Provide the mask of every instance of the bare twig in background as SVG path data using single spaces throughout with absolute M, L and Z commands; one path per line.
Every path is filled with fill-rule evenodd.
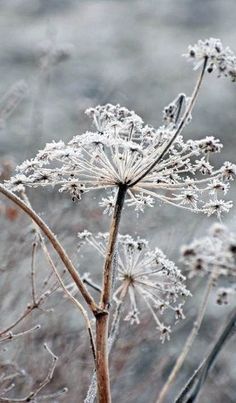
M 57 363 L 58 359 L 58 358 L 51 350 L 45 342 L 44 347 L 52 359 L 52 362 L 48 370 L 47 374 L 43 380 L 35 390 L 31 392 L 26 396 L 22 398 L 17 399 L 13 398 L 9 398 L 1 396 L 0 397 L 0 401 L 13 402 L 36 402 L 38 401 L 37 396 L 42 389 L 52 380 Z M 57 398 L 59 392 L 59 395 L 63 394 L 67 392 L 67 388 L 63 388 L 63 390 L 58 392 L 56 392 Z M 43 400 L 49 396 L 44 396 L 46 397 L 41 397 L 41 400 Z M 48 397 L 52 396 L 54 395 L 48 395 L 50 396 Z
M 38 235 L 41 247 L 48 261 L 50 266 L 58 281 L 63 291 L 69 299 L 80 311 L 85 321 L 86 327 L 88 331 L 89 337 L 90 342 L 94 359 L 95 361 L 96 359 L 95 346 L 92 328 L 87 312 L 82 305 L 72 294 L 65 285 L 60 274 L 55 265 L 51 257 L 45 242 L 37 225 L 33 222 L 33 224 Z M 31 208 L 32 208 L 29 200 L 25 192 L 21 194 L 27 205 Z M 32 285 L 32 290 L 33 288 L 33 283 Z
M 39 226 L 42 231 L 47 237 L 56 251 L 59 256 L 73 279 L 77 285 L 80 291 L 91 311 L 95 314 L 99 311 L 97 305 L 90 294 L 87 290 L 82 281 L 78 273 L 70 259 L 66 253 L 64 249 L 53 233 L 43 220 L 38 216 L 38 214 L 23 201 L 20 198 L 0 184 L 0 192 L 7 197 L 16 204 Z
M 5 122 L 11 115 L 20 102 L 24 99 L 26 95 L 28 90 L 28 86 L 24 80 L 20 80 L 13 84 L 9 91 L 5 93 L 3 97 L 0 100 L 0 120 L 1 122 Z
M 210 370 L 214 363 L 218 355 L 221 351 L 226 343 L 229 339 L 235 333 L 236 329 L 236 313 L 234 309 L 233 314 L 231 312 L 230 318 L 224 328 L 217 340 L 214 344 L 213 347 L 207 357 L 203 361 L 186 384 L 180 394 L 175 401 L 175 403 L 193 403 L 197 397 L 200 391 L 206 380 Z
M 41 327 L 42 326 L 38 324 L 31 328 L 18 333 L 16 333 L 8 332 L 5 336 L 5 337 L 0 339 L 0 343 L 7 341 L 9 341 L 15 339 L 19 337 L 30 333 L 35 330 L 39 330 Z

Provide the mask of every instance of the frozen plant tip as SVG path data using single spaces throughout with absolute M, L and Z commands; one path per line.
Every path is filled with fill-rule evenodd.
M 229 76 L 234 83 L 236 80 L 236 57 L 229 47 L 224 48 L 220 40 L 215 38 L 210 38 L 205 40 L 199 40 L 194 46 L 190 45 L 188 49 L 188 53 L 184 55 L 194 64 L 195 69 L 199 68 L 204 62 L 205 59 L 207 59 L 207 71 L 210 73 L 216 70 L 219 76 Z
M 130 307 L 125 319 L 132 324 L 139 324 L 141 312 L 143 307 L 148 308 L 160 332 L 161 340 L 169 339 L 170 331 L 170 327 L 163 324 L 159 317 L 168 309 L 174 311 L 176 320 L 184 318 L 182 307 L 185 297 L 190 294 L 185 285 L 185 278 L 172 261 L 168 260 L 164 254 L 160 249 L 156 248 L 153 251 L 146 240 L 138 238 L 134 239 L 129 235 L 118 235 L 116 254 L 116 262 L 117 268 L 115 288 L 113 296 L 114 300 L 119 303 L 120 299 L 127 297 Z M 87 231 L 78 234 L 80 241 L 80 245 L 87 243 L 94 247 L 102 256 L 105 256 L 108 234 L 99 233 L 98 235 L 94 236 Z M 182 299 L 181 303 L 178 302 L 181 297 Z

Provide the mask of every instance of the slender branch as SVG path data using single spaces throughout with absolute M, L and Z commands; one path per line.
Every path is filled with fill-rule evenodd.
M 106 255 L 103 272 L 103 282 L 100 303 L 101 314 L 96 315 L 96 370 L 98 391 L 97 396 L 98 403 L 111 403 L 110 383 L 108 357 L 109 350 L 108 347 L 108 330 L 109 316 L 108 312 L 110 304 L 112 281 L 112 270 L 113 260 L 121 215 L 127 189 L 126 185 L 121 184 L 119 187 L 111 223 Z
M 94 361 L 96 361 L 95 345 L 94 340 L 91 324 L 87 312 L 82 305 L 70 292 L 66 287 L 58 270 L 51 257 L 45 242 L 37 225 L 33 222 L 36 231 L 39 238 L 40 244 L 45 255 L 52 269 L 52 271 L 55 275 L 61 287 L 66 295 L 69 299 L 80 311 L 85 321 L 86 327 L 88 331 L 90 343 L 91 345 Z M 27 205 L 31 208 L 31 205 L 26 193 L 22 193 L 22 196 Z M 35 305 L 35 297 L 34 299 L 35 294 L 33 292 L 33 301 Z M 32 290 L 36 288 L 32 285 Z M 32 261 L 34 259 L 33 258 L 34 254 L 32 257 Z M 33 274 L 33 269 L 32 272 Z
M 7 327 L 7 328 L 0 332 L 0 336 L 1 336 L 9 332 L 22 321 L 32 312 L 32 310 L 36 308 L 36 306 L 34 305 L 29 305 L 25 310 L 17 319 L 17 320 Z
M 40 228 L 49 240 L 55 250 L 59 256 L 73 279 L 81 293 L 88 306 L 94 315 L 98 313 L 99 309 L 96 303 L 91 295 L 88 291 L 80 277 L 77 271 L 64 249 L 61 244 L 51 230 L 43 220 L 38 216 L 36 212 L 17 196 L 13 193 L 5 188 L 1 183 L 0 185 L 0 192 L 21 208 Z
M 35 330 L 37 330 L 41 328 L 41 325 L 38 324 L 31 328 L 21 332 L 17 333 L 13 333 L 11 332 L 7 333 L 5 337 L 1 339 L 0 338 L 0 343 L 7 341 L 9 341 L 18 338 L 22 336 L 30 333 Z
M 43 388 L 52 380 L 56 366 L 58 359 L 58 358 L 51 350 L 45 342 L 44 347 L 48 353 L 51 357 L 52 361 L 47 374 L 43 380 L 35 390 L 31 392 L 26 396 L 22 398 L 17 399 L 4 397 L 0 397 L 0 401 L 15 402 L 25 402 L 36 401 L 35 399 L 36 397 Z M 63 393 L 67 392 L 67 388 L 63 388 Z
M 35 258 L 37 247 L 37 243 L 38 242 L 34 241 L 32 247 L 31 264 L 31 280 L 32 298 L 34 306 L 36 303 L 36 298 L 37 300 L 36 293 L 35 274 Z
M 82 277 L 82 281 L 96 291 L 97 291 L 100 295 L 102 291 L 99 285 L 95 284 L 89 277 L 86 272 Z
M 207 378 L 208 374 L 218 355 L 226 343 L 235 331 L 236 327 L 236 313 L 234 309 L 233 315 L 231 314 L 229 319 L 226 325 L 220 335 L 217 339 L 207 357 L 202 362 L 198 368 L 191 377 L 175 401 L 175 403 L 193 403 L 198 395 Z
M 64 292 L 72 303 L 80 310 L 85 321 L 86 327 L 88 331 L 89 334 L 89 338 L 91 346 L 94 359 L 96 362 L 95 344 L 90 320 L 89 320 L 87 312 L 82 305 L 69 291 L 66 287 L 51 257 L 43 240 L 42 238 L 41 240 L 42 244 L 42 248 L 51 266 L 53 271 L 56 276 L 59 283 Z
M 204 317 L 207 305 L 208 299 L 210 293 L 215 280 L 216 275 L 215 270 L 213 270 L 207 284 L 201 305 L 200 306 L 196 320 L 183 348 L 170 374 L 168 378 L 157 399 L 156 403 L 161 403 L 165 397 L 170 387 L 174 381 L 186 358 L 197 335 Z
M 187 120 L 189 117 L 196 102 L 197 96 L 199 92 L 203 79 L 206 68 L 208 58 L 206 57 L 204 62 L 203 67 L 195 87 L 191 97 L 191 100 L 183 116 L 175 133 L 169 141 L 155 161 L 150 165 L 150 167 L 133 182 L 128 185 L 128 187 L 133 187 L 151 172 L 152 170 L 164 156 L 171 146 L 177 137 L 182 131 L 185 125 Z

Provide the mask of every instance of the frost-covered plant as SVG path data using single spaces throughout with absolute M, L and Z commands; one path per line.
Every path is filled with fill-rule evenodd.
M 17 167 L 18 174 L 0 187 L 1 192 L 26 212 L 48 238 L 79 290 L 87 309 L 70 292 L 70 298 L 84 316 L 96 370 L 97 395 L 99 403 L 111 402 L 108 356 L 111 348 L 109 332 L 117 325 L 117 321 L 110 323 L 111 301 L 115 298 L 118 310 L 127 293 L 130 303 L 130 311 L 126 317 L 131 321 L 139 322 L 139 303 L 149 308 L 162 334 L 162 339 L 168 338 L 170 328 L 162 324 L 156 311 L 165 308 L 173 309 L 178 317 L 182 316 L 181 304 L 176 306 L 175 301 L 179 296 L 188 294 L 183 283 L 184 278 L 174 264 L 168 260 L 159 249 L 150 250 L 146 241 L 119 235 L 119 227 L 124 203 L 138 211 L 144 211 L 145 205 L 153 207 L 155 200 L 195 212 L 201 212 L 209 216 L 215 213 L 219 217 L 232 207 L 232 202 L 221 198 L 227 193 L 231 180 L 236 176 L 236 165 L 227 161 L 219 168 L 212 165 L 211 155 L 220 152 L 222 148 L 221 142 L 212 136 L 197 140 L 185 140 L 181 132 L 190 122 L 194 106 L 206 71 L 218 70 L 219 75 L 228 75 L 235 81 L 235 56 L 228 48 L 223 49 L 221 41 L 211 38 L 189 48 L 188 56 L 194 63 L 195 68 L 202 68 L 191 97 L 180 93 L 163 111 L 163 125 L 157 129 L 145 124 L 140 116 L 124 107 L 108 104 L 89 109 L 85 112 L 92 119 L 95 130 L 74 136 L 67 144 L 62 141 L 50 143 L 34 157 Z M 73 201 L 79 200 L 84 193 L 100 189 L 107 191 L 100 204 L 108 214 L 112 215 L 109 234 L 93 237 L 87 232 L 79 236 L 94 245 L 104 257 L 102 284 L 99 288 L 100 300 L 96 301 L 55 235 L 29 205 L 27 198 L 23 200 L 12 192 L 19 191 L 23 194 L 25 186 L 33 187 L 46 186 L 58 187 L 59 191 L 69 193 Z M 198 316 L 185 346 L 158 400 L 160 403 L 184 360 L 200 327 L 205 312 L 207 299 L 215 277 L 211 274 Z M 54 271 L 63 290 L 69 292 L 57 271 L 54 264 Z M 93 314 L 96 324 L 96 339 L 89 314 Z
M 236 273 L 236 237 L 234 233 L 230 232 L 228 228 L 220 224 L 214 224 L 208 232 L 208 235 L 202 238 L 194 240 L 191 244 L 187 245 L 182 248 L 182 260 L 186 268 L 189 277 L 198 276 L 204 276 L 213 272 L 214 271 L 215 280 L 217 280 L 220 276 L 227 277 L 228 282 L 231 283 L 231 287 L 227 288 L 220 288 L 218 291 L 218 300 L 219 304 L 227 302 L 227 296 L 234 292 L 236 283 L 235 281 Z
M 185 278 L 173 262 L 169 260 L 159 248 L 151 249 L 147 241 L 138 237 L 135 239 L 128 235 L 119 235 L 117 239 L 116 254 L 116 279 L 113 296 L 114 301 L 118 303 L 126 297 L 129 301 L 129 311 L 123 320 L 138 324 L 140 323 L 140 310 L 144 304 L 150 312 L 160 333 L 161 340 L 169 339 L 171 328 L 162 323 L 159 316 L 163 314 L 167 309 L 172 310 L 175 314 L 176 321 L 184 318 L 182 307 L 184 302 L 184 298 L 190 294 L 185 285 Z M 106 254 L 106 247 L 109 236 L 108 233 L 100 233 L 94 237 L 88 230 L 78 234 L 80 241 L 79 246 L 85 243 L 91 244 L 104 258 Z M 178 300 L 182 298 L 181 304 Z
M 194 46 L 190 45 L 188 49 L 188 53 L 184 55 L 194 64 L 194 68 L 197 69 L 203 64 L 205 59 L 207 58 L 207 72 L 210 73 L 217 70 L 218 76 L 229 76 L 233 82 L 236 80 L 236 58 L 234 54 L 229 47 L 224 48 L 220 40 L 215 38 L 210 38 L 205 40 L 199 40 Z

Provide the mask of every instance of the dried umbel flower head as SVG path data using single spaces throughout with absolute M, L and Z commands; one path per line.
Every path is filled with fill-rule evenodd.
M 216 280 L 221 276 L 226 276 L 231 281 L 235 281 L 236 271 L 236 236 L 232 233 L 224 226 L 220 224 L 216 224 L 211 227 L 207 236 L 197 240 L 195 240 L 189 245 L 183 247 L 181 252 L 183 261 L 190 277 L 198 275 L 203 276 L 210 273 L 214 270 Z
M 199 68 L 204 62 L 207 57 L 207 71 L 210 73 L 216 70 L 219 76 L 228 76 L 233 80 L 231 81 L 236 81 L 236 57 L 229 47 L 224 48 L 220 40 L 215 38 L 210 38 L 205 40 L 199 40 L 196 44 L 192 46 L 190 45 L 188 49 L 188 53 L 184 55 L 194 64 L 195 69 Z
M 126 200 L 127 205 L 132 206 L 138 211 L 143 211 L 145 206 L 153 206 L 155 200 L 196 212 L 202 212 L 208 215 L 216 214 L 220 216 L 232 207 L 232 201 L 224 201 L 221 197 L 221 193 L 226 194 L 229 188 L 229 183 L 236 175 L 236 166 L 227 161 L 220 169 L 215 169 L 210 161 L 211 154 L 219 153 L 223 147 L 219 140 L 209 136 L 201 140 L 184 140 L 181 133 L 186 124 L 190 122 L 192 109 L 206 68 L 214 67 L 223 70 L 223 59 L 227 67 L 223 72 L 233 77 L 234 58 L 228 49 L 224 50 L 219 41 L 212 39 L 200 42 L 189 50 L 189 56 L 204 67 L 191 97 L 187 97 L 182 93 L 164 109 L 164 125 L 157 129 L 145 124 L 140 116 L 124 107 L 108 104 L 89 109 L 85 112 L 92 120 L 96 130 L 75 136 L 67 145 L 62 141 L 47 144 L 44 150 L 39 151 L 36 157 L 17 167 L 19 173 L 7 185 L 13 190 L 22 190 L 22 186 L 59 186 L 59 191 L 69 193 L 74 201 L 81 198 L 82 193 L 96 189 L 107 189 L 115 190 L 115 195 L 103 198 L 102 203 L 106 212 L 111 213 L 113 207 L 117 189 L 122 187 L 128 196 Z
M 160 333 L 161 340 L 169 339 L 171 329 L 160 320 L 160 316 L 167 310 L 171 310 L 175 312 L 176 321 L 184 318 L 182 307 L 185 297 L 190 294 L 185 285 L 185 278 L 172 261 L 168 260 L 164 254 L 160 249 L 156 248 L 152 250 L 146 240 L 139 238 L 134 239 L 129 235 L 119 235 L 118 237 L 115 258 L 113 264 L 115 271 L 115 287 L 113 297 L 117 303 L 122 299 L 129 300 L 129 311 L 124 320 L 138 324 L 140 323 L 140 316 L 145 306 L 148 309 L 152 316 Z M 87 231 L 82 232 L 84 233 L 79 233 L 80 244 L 87 243 L 91 244 L 101 255 L 105 256 L 108 234 L 99 233 L 96 237 Z
M 120 106 L 108 104 L 87 110 L 87 114 L 92 118 L 97 131 L 75 136 L 67 145 L 62 141 L 47 144 L 44 150 L 39 151 L 35 158 L 25 162 L 17 168 L 19 174 L 12 178 L 8 185 L 14 190 L 21 190 L 24 185 L 33 187 L 44 186 L 59 186 L 59 192 L 68 192 L 73 200 L 80 199 L 83 193 L 95 189 L 115 189 L 122 183 L 128 187 L 126 203 L 139 211 L 143 211 L 145 206 L 153 207 L 155 199 L 182 208 L 210 215 L 216 213 L 219 217 L 222 212 L 228 212 L 232 206 L 232 202 L 218 199 L 218 195 L 227 193 L 229 184 L 236 174 L 236 166 L 227 162 L 219 169 L 215 169 L 210 163 L 210 154 L 221 152 L 222 144 L 212 136 L 201 140 L 191 140 L 185 141 L 180 134 L 174 143 L 169 149 L 165 157 L 142 179 L 135 184 L 137 180 L 150 166 L 154 162 L 174 133 L 174 126 L 173 122 L 156 130 L 152 127 L 144 125 L 142 119 L 132 111 Z M 103 198 L 102 205 L 109 214 L 114 204 L 111 196 Z

